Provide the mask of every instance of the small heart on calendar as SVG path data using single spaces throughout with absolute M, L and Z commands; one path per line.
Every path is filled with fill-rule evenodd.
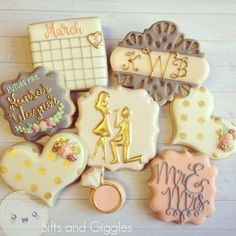
M 100 43 L 101 44 L 103 37 L 101 32 L 100 31 L 96 31 L 96 32 L 88 34 L 87 39 L 88 41 L 93 47 L 98 48 L 99 48 Z
M 85 168 L 87 161 L 87 149 L 80 137 L 74 134 L 64 132 L 55 135 L 51 138 L 49 140 L 41 153 L 36 145 L 29 143 L 22 143 L 15 145 L 8 149 L 1 159 L 0 166 L 0 174 L 4 181 L 13 189 L 17 191 L 22 190 L 29 194 L 41 198 L 48 206 L 53 206 L 60 191 L 68 185 L 73 182 L 81 175 Z

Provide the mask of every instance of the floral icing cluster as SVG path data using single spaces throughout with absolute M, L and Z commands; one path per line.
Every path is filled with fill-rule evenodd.
M 72 162 L 76 161 L 77 160 L 76 155 L 78 155 L 81 151 L 80 147 L 77 145 L 69 142 L 69 140 L 62 136 L 61 135 L 56 141 L 53 146 L 52 151 L 57 154 L 57 158 L 55 159 L 62 158 L 66 159 Z
M 222 126 L 224 127 L 217 132 L 217 133 L 219 137 L 218 149 L 219 149 L 224 152 L 231 152 L 234 148 L 234 143 L 236 140 L 236 131 L 234 129 L 230 129 L 225 125 Z
M 59 108 L 58 106 L 58 111 L 51 117 L 41 121 L 37 123 L 29 124 L 28 123 L 25 127 L 23 126 L 15 126 L 17 132 L 28 134 L 36 133 L 41 132 L 43 132 L 53 128 L 59 123 L 62 118 L 62 117 L 64 113 L 64 106 L 61 102 Z

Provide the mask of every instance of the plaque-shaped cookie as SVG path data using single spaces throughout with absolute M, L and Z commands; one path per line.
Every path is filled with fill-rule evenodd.
M 206 217 L 213 215 L 215 210 L 215 206 L 214 202 L 216 194 L 216 181 L 217 169 L 209 162 L 209 157 L 201 153 L 192 154 L 186 151 L 181 153 L 170 150 L 165 150 L 156 158 L 151 161 L 151 171 L 152 175 L 149 184 L 151 191 L 150 207 L 155 212 L 158 219 L 168 222 L 200 224 L 205 221 Z
M 103 166 L 112 170 L 116 170 L 122 168 L 127 168 L 137 170 L 141 170 L 147 162 L 155 156 L 157 139 L 159 132 L 158 116 L 159 112 L 159 106 L 144 89 L 136 89 L 138 90 L 129 89 L 119 86 L 115 88 L 95 87 L 86 95 L 79 98 L 78 103 L 79 111 L 80 115 L 77 124 L 79 134 L 85 141 L 89 148 L 89 156 L 88 165 L 93 166 Z
M 29 73 L 24 72 L 19 74 L 18 79 L 11 81 L 7 81 L 2 84 L 2 93 L 0 96 L 0 106 L 3 108 L 5 117 L 8 122 L 13 133 L 17 136 L 21 136 L 30 141 L 36 140 L 45 135 L 51 135 L 60 129 L 69 127 L 72 122 L 72 116 L 74 112 L 74 106 L 70 98 L 69 92 L 62 87 L 60 83 L 59 75 L 55 71 L 47 72 L 44 67 L 38 67 L 33 72 Z
M 207 61 L 200 49 L 199 44 L 197 41 L 190 39 L 185 39 L 184 34 L 179 31 L 177 25 L 171 22 L 165 21 L 161 21 L 153 24 L 149 29 L 145 29 L 143 33 L 137 32 L 129 32 L 113 51 L 110 59 L 115 78 L 116 78 L 119 85 L 136 89 L 139 88 L 145 88 L 153 98 L 161 105 L 173 99 L 175 95 L 182 96 L 187 96 L 191 88 L 200 84 L 207 78 L 209 71 L 209 66 Z

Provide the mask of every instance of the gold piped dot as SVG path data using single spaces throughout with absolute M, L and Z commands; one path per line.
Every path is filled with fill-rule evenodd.
M 205 121 L 206 120 L 202 117 L 199 117 L 198 119 L 198 123 L 203 124 Z
M 202 133 L 198 133 L 197 135 L 197 139 L 200 140 L 201 140 L 205 137 L 204 136 Z
M 19 173 L 17 173 L 14 178 L 15 178 L 16 181 L 20 181 L 22 179 L 22 175 Z
M 54 177 L 54 183 L 57 185 L 61 184 L 62 181 L 60 177 L 56 177 L 55 179 Z
M 0 169 L 0 173 L 2 174 L 6 174 L 8 171 L 7 167 L 3 166 L 1 166 Z
M 205 102 L 201 100 L 201 101 L 198 102 L 198 106 L 200 107 L 204 107 L 205 106 Z
M 181 116 L 181 120 L 184 121 L 185 121 L 189 118 L 188 117 L 186 114 L 182 114 Z
M 188 100 L 184 100 L 183 103 L 184 108 L 185 107 L 189 107 L 190 104 Z
M 29 168 L 31 165 L 31 161 L 29 160 L 25 160 L 23 164 L 24 168 Z
M 38 190 L 38 186 L 35 184 L 33 184 L 30 186 L 31 192 L 37 192 Z
M 213 151 L 212 156 L 214 159 L 218 159 L 220 156 L 219 152 L 215 151 L 217 152 L 214 152 Z
M 48 156 L 48 160 L 54 161 L 56 158 L 56 153 L 52 152 L 50 152 L 50 154 Z
M 64 163 L 64 168 L 70 168 L 72 163 L 71 161 L 67 160 L 65 160 Z
M 46 173 L 46 169 L 42 167 L 41 166 L 38 170 L 38 173 L 41 175 L 45 175 Z
M 221 123 L 221 119 L 217 117 L 214 119 L 214 120 L 216 124 L 220 124 Z
M 179 133 L 180 139 L 185 140 L 187 138 L 187 134 L 184 132 L 182 132 L 180 134 Z
M 46 199 L 49 199 L 53 196 L 52 195 L 50 192 L 46 192 L 44 195 L 45 200 Z
M 16 155 L 16 150 L 13 148 L 12 148 L 8 151 L 8 155 L 11 157 L 15 157 Z
M 199 91 L 203 93 L 207 90 L 203 87 L 200 87 L 199 90 Z

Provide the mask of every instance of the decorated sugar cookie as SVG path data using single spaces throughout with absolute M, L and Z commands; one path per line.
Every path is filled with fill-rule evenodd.
M 184 38 L 184 34 L 180 32 L 176 24 L 166 21 L 161 21 L 153 24 L 149 29 L 145 29 L 143 33 L 137 32 L 129 32 L 113 51 L 110 60 L 113 71 L 118 83 L 126 87 L 137 88 L 145 88 L 153 98 L 161 105 L 174 99 L 174 95 L 184 96 L 188 95 L 191 87 L 195 87 L 203 82 L 207 78 L 209 71 L 209 66 L 207 61 L 200 49 L 199 43 L 194 40 Z
M 84 170 L 87 163 L 87 150 L 85 145 L 79 136 L 69 133 L 60 133 L 53 136 L 47 143 L 41 153 L 37 145 L 29 143 L 23 143 L 10 147 L 2 157 L 0 164 L 0 172 L 3 179 L 13 190 L 24 190 L 29 194 L 39 197 L 49 206 L 54 206 L 56 200 L 61 190 L 78 178 Z
M 150 207 L 157 215 L 158 219 L 169 222 L 172 221 L 178 223 L 184 223 L 188 222 L 194 224 L 200 224 L 204 222 L 206 217 L 213 215 L 215 208 L 214 202 L 216 191 L 215 179 L 217 174 L 216 168 L 210 164 L 209 158 L 204 154 L 199 153 L 191 154 L 187 151 L 180 153 L 170 150 L 165 150 L 156 158 L 151 161 L 151 168 L 152 176 L 149 185 L 151 189 L 151 200 Z
M 19 232 L 25 236 L 38 236 L 42 234 L 43 229 L 43 225 L 47 224 L 49 218 L 48 207 L 42 204 L 42 202 L 37 200 L 33 200 L 30 196 L 23 191 L 17 191 L 19 192 L 14 192 L 6 196 L 2 201 L 0 205 L 0 225 L 4 232 L 9 236 L 18 236 Z
M 175 129 L 173 138 L 170 144 L 184 145 L 204 153 L 213 159 L 220 159 L 225 158 L 229 156 L 236 151 L 236 126 L 229 121 L 229 120 L 218 117 L 211 117 L 213 110 L 214 106 L 214 102 L 213 97 L 210 92 L 206 87 L 194 88 L 191 93 L 188 97 L 184 98 L 176 98 L 171 105 L 170 111 L 171 113 L 171 118 Z
M 121 208 L 125 200 L 125 194 L 123 189 L 119 184 L 112 180 L 110 180 L 104 179 L 104 167 L 93 167 L 88 170 L 82 175 L 81 182 L 82 186 L 88 187 L 92 189 L 91 191 L 90 200 L 94 207 L 98 210 L 104 213 L 111 213 Z
M 42 65 L 57 71 L 61 74 L 60 80 L 65 83 L 65 87 L 70 90 L 86 90 L 96 85 L 103 86 L 107 86 L 108 80 L 107 62 L 106 53 L 105 42 L 102 30 L 101 21 L 99 17 L 87 17 L 83 18 L 79 18 L 62 20 L 57 20 L 32 24 L 28 26 L 33 64 L 34 68 Z
M 46 135 L 51 135 L 61 129 L 69 127 L 72 122 L 72 116 L 75 109 L 70 97 L 69 92 L 67 91 L 61 86 L 59 77 L 57 73 L 53 71 L 49 72 L 43 67 L 38 67 L 33 72 L 29 73 L 24 72 L 20 73 L 17 79 L 13 81 L 7 81 L 2 84 L 2 91 L 4 93 L 0 95 L 0 104 L 4 111 L 5 117 L 8 121 L 13 134 L 24 137 L 27 140 L 31 141 L 36 140 Z
M 128 168 L 136 170 L 141 170 L 148 161 L 155 156 L 157 139 L 159 132 L 158 118 L 159 110 L 159 106 L 148 94 L 145 90 L 141 89 L 135 90 L 127 89 L 120 86 L 116 88 L 95 87 L 86 95 L 79 98 L 78 103 L 80 115 L 77 124 L 79 134 L 88 144 L 90 157 L 88 163 L 91 166 L 104 166 L 112 170 L 116 170 L 122 168 Z

